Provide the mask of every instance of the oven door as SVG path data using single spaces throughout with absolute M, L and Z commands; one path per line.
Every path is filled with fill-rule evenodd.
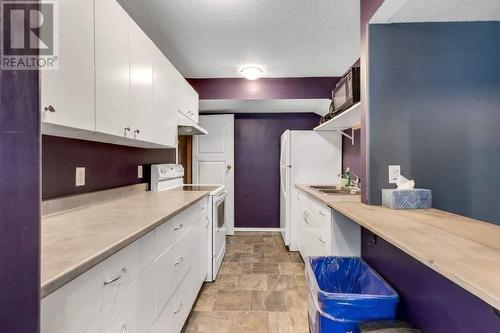
M 225 200 L 227 196 L 227 191 L 224 191 L 214 196 L 213 201 L 213 268 L 213 280 L 215 280 L 221 265 L 224 258 L 226 243 L 226 237 L 225 214 Z

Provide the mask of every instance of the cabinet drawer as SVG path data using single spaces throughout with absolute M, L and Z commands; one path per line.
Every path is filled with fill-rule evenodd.
M 158 315 L 171 298 L 181 281 L 180 265 L 182 264 L 182 260 L 179 254 L 178 244 L 177 242 L 172 246 L 156 260 L 155 264 L 157 289 L 156 292 L 156 309 Z
M 153 323 L 155 318 L 155 286 L 154 265 L 151 265 L 122 293 L 107 306 L 87 325 L 80 331 L 81 333 L 134 332 L 146 332 Z
M 41 333 L 60 333 L 76 332 L 124 290 L 154 261 L 154 233 L 150 232 L 125 248 L 41 300 Z
M 177 333 L 181 332 L 183 326 L 190 312 L 199 291 L 203 283 L 198 281 L 193 275 L 187 275 L 179 287 L 165 307 L 162 310 L 156 320 L 153 332 L 158 333 Z
M 188 231 L 190 227 L 199 221 L 200 213 L 201 203 L 197 203 L 181 212 L 159 227 L 155 231 L 155 252 L 157 258 L 170 247 Z

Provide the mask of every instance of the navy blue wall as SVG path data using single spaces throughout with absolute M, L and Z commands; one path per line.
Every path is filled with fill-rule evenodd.
M 404 175 L 415 179 L 418 186 L 433 189 L 434 207 L 494 223 L 500 224 L 498 173 L 500 169 L 500 77 L 500 22 L 438 23 L 369 25 L 369 71 L 368 148 L 367 155 L 369 204 L 380 204 L 380 190 L 388 186 L 387 165 L 400 164 Z M 380 238 L 376 244 L 369 232 L 363 231 L 362 255 L 402 296 L 397 315 L 428 333 L 499 332 L 500 320 L 489 305 Z
M 319 123 L 319 116 L 311 113 L 289 113 L 285 114 L 235 114 L 235 135 L 234 139 L 235 161 L 235 227 L 274 228 L 280 228 L 280 175 L 279 171 L 280 143 L 281 134 L 287 129 L 304 130 L 310 130 Z
M 389 187 L 387 165 L 400 164 L 404 175 L 415 179 L 418 187 L 433 189 L 433 207 L 490 222 L 500 224 L 499 196 L 500 144 L 500 43 L 500 22 L 470 22 L 466 23 L 438 23 L 369 25 L 369 151 L 368 161 L 369 175 L 369 204 L 381 204 L 381 189 Z

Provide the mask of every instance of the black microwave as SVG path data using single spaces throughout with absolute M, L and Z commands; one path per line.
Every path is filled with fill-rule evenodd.
M 339 82 L 336 85 L 332 92 L 332 102 L 330 106 L 330 111 L 331 117 L 335 116 L 341 113 L 360 101 L 360 69 L 359 65 L 354 65 L 356 66 L 351 67 L 347 73 L 343 75 Z

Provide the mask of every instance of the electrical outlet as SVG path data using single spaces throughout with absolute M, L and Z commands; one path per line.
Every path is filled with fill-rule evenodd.
M 392 184 L 398 183 L 397 182 L 397 181 L 401 173 L 400 169 L 400 165 L 389 165 L 389 183 Z
M 85 167 L 76 167 L 75 178 L 75 186 L 84 186 L 85 184 Z
M 142 165 L 138 165 L 137 172 L 138 178 L 141 178 L 139 179 L 143 178 L 143 167 Z

